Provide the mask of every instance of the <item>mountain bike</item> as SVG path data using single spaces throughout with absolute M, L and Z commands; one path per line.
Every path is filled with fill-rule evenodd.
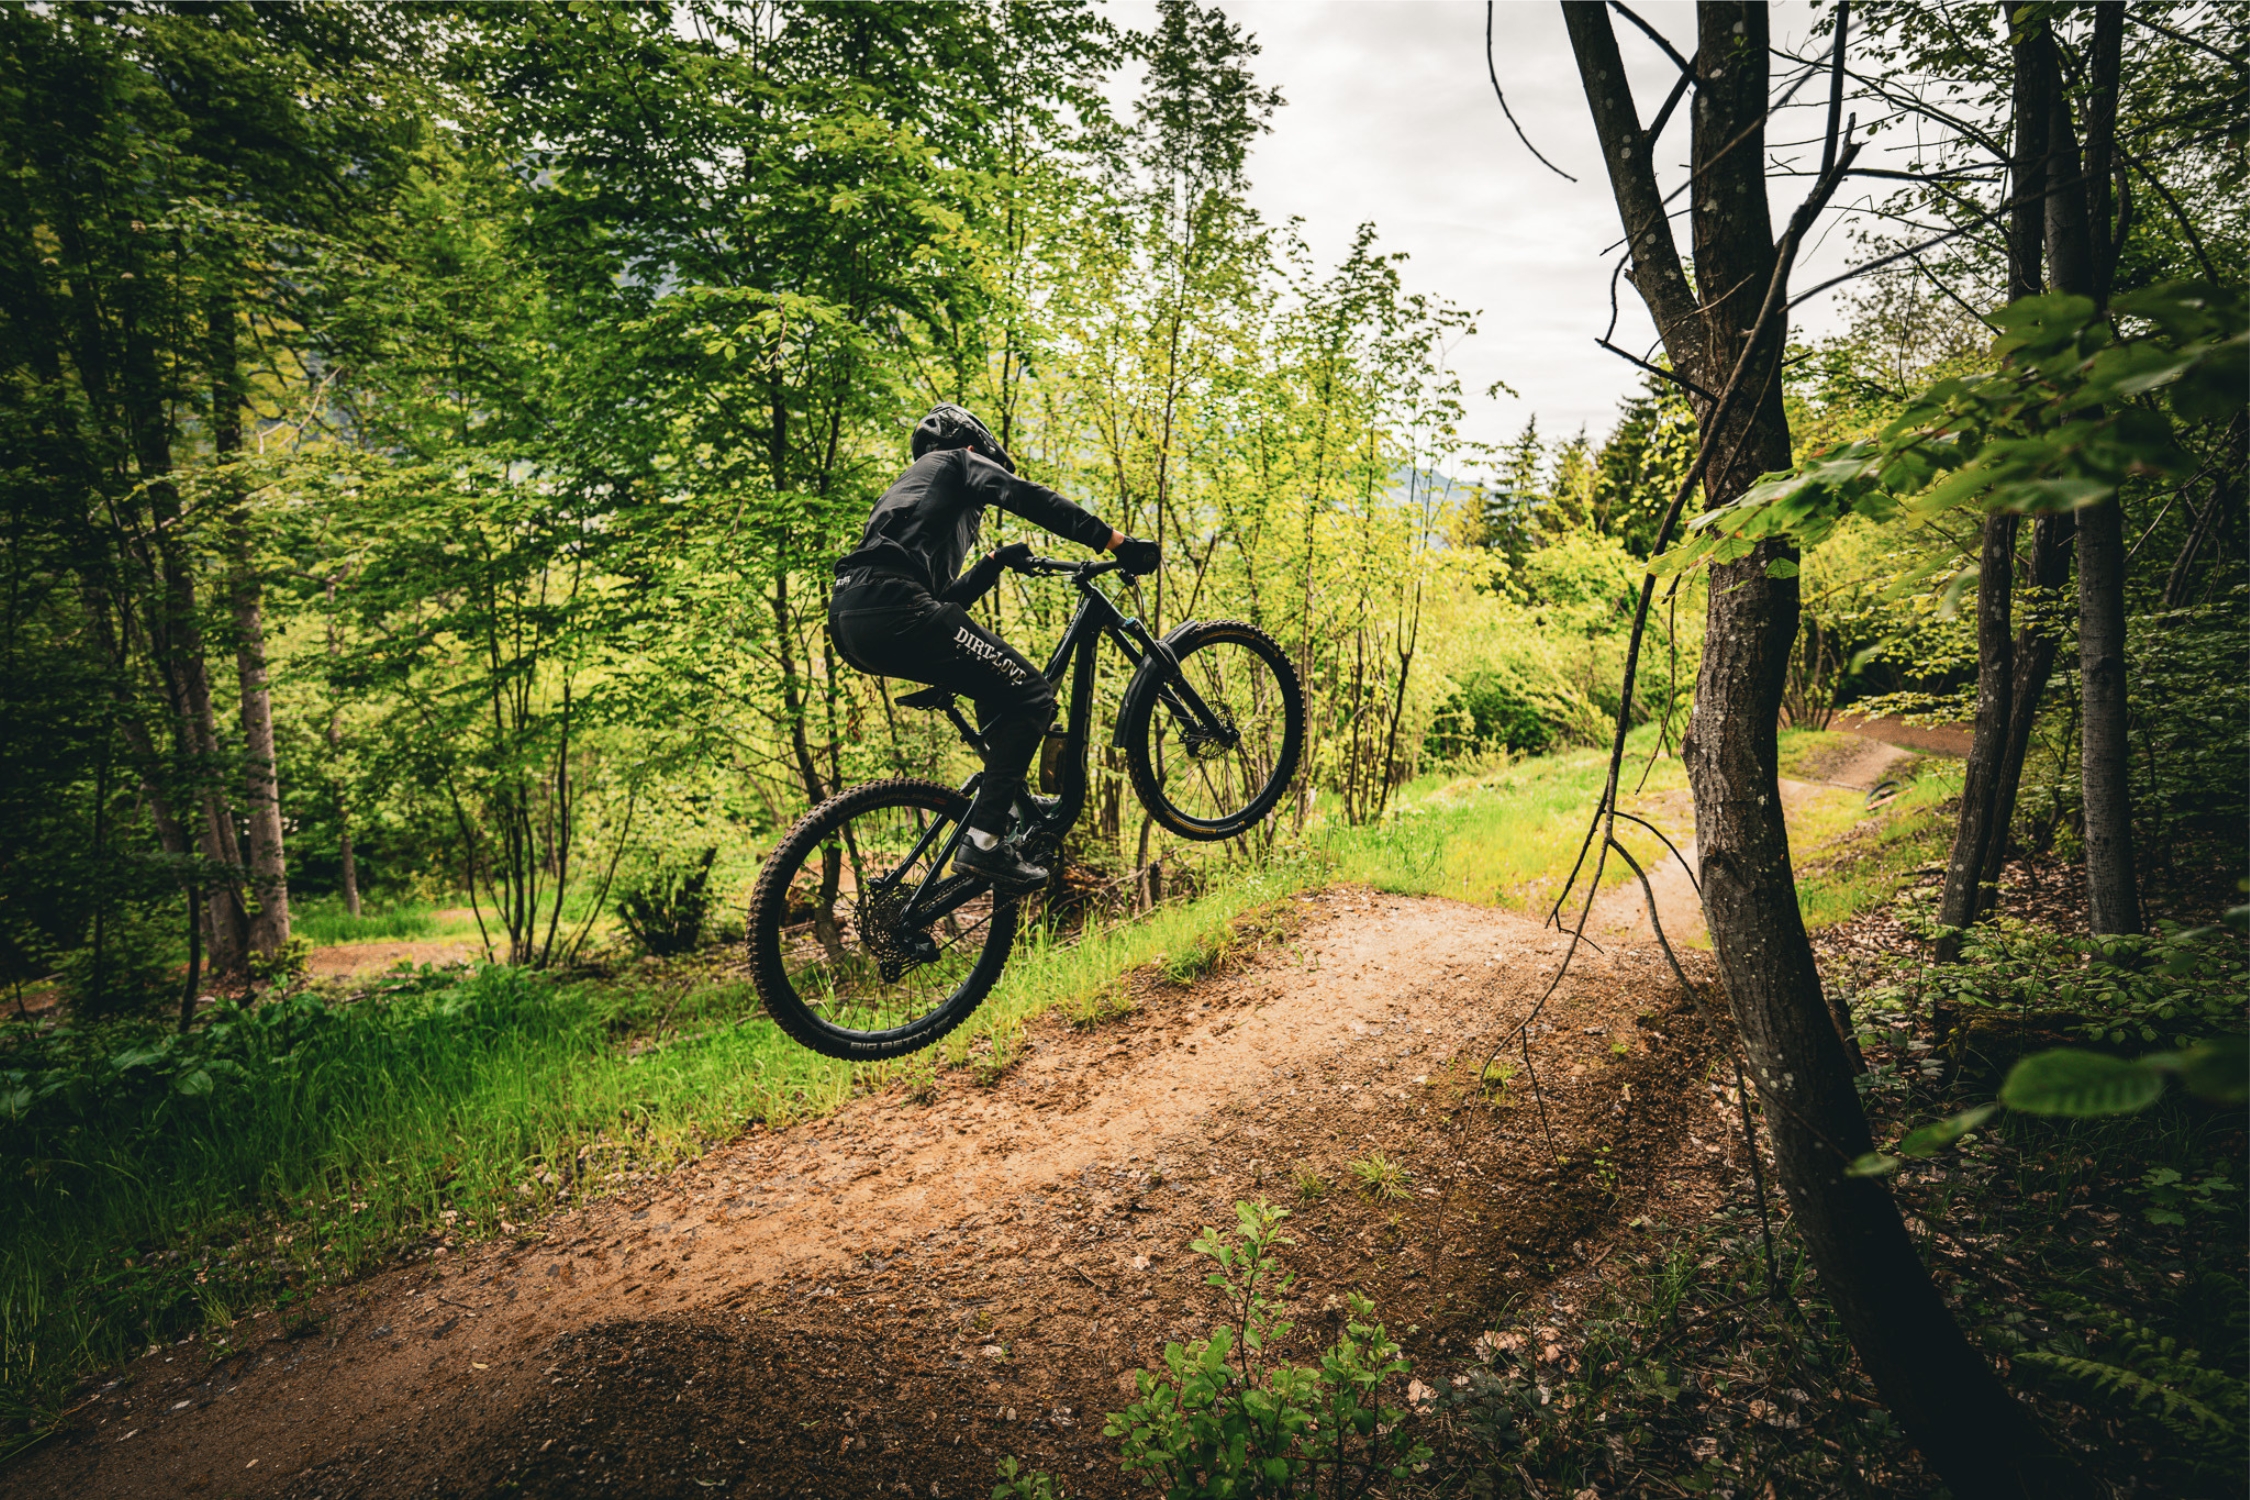
M 760 871 L 747 921 L 754 982 L 769 1014 L 796 1041 L 825 1055 L 859 1062 L 894 1057 L 931 1045 L 963 1022 L 994 987 L 1013 949 L 1024 896 L 950 868 L 982 771 L 960 785 L 903 776 L 849 787 L 808 812 L 783 837 Z M 1133 791 L 1158 825 L 1187 840 L 1214 841 L 1240 836 L 1268 815 L 1287 792 L 1303 750 L 1306 712 L 1297 672 L 1281 647 L 1263 630 L 1239 621 L 1189 621 L 1158 639 L 1097 586 L 1098 576 L 1118 569 L 1115 559 L 1078 562 L 1032 557 L 1017 565 L 1019 573 L 1070 579 L 1080 600 L 1044 672 L 1051 684 L 1069 683 L 1052 798 L 1019 797 L 1009 837 L 1026 860 L 1058 869 L 1063 839 L 1086 805 L 1098 648 L 1108 638 L 1135 667 L 1120 704 L 1111 744 L 1123 750 Z M 901 697 L 900 706 L 945 713 L 973 751 L 984 743 L 950 692 L 932 688 Z

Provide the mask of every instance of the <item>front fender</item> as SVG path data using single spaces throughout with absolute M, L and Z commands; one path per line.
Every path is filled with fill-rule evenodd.
M 1177 670 L 1177 653 L 1173 643 L 1197 626 L 1198 622 L 1188 621 L 1176 626 L 1157 643 L 1157 649 L 1145 656 L 1124 691 L 1113 728 L 1112 747 L 1122 749 L 1125 745 L 1125 726 L 1133 720 L 1135 708 L 1143 698 L 1155 692 L 1164 678 Z

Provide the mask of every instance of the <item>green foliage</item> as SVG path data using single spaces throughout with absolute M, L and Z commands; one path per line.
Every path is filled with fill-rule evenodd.
M 1854 1159 L 1845 1170 L 1852 1176 L 1883 1176 L 1895 1171 L 1908 1159 L 1929 1157 L 1963 1140 L 2004 1107 L 2028 1115 L 2086 1118 L 2139 1113 L 2162 1098 L 2168 1077 L 2178 1077 L 2189 1094 L 2220 1105 L 2239 1105 L 2250 1097 L 2250 1038 L 2237 1034 L 2200 1043 L 2181 1052 L 2158 1053 L 2132 1059 L 2076 1049 L 2049 1049 L 2020 1059 L 2011 1068 L 2000 1089 L 1997 1104 L 1978 1105 L 1956 1115 L 1909 1130 L 1891 1153 L 1871 1152 Z M 2174 1169 L 2167 1179 L 2148 1187 L 2180 1196 L 2180 1175 Z M 2202 1197 L 2225 1189 L 2201 1186 Z
M 1816 546 L 1850 513 L 1884 521 L 1905 511 L 1933 517 L 1962 506 L 2031 514 L 2080 508 L 2111 498 L 2131 474 L 2186 474 L 2194 465 L 2178 444 L 2168 412 L 2143 398 L 2158 392 L 2187 421 L 2223 420 L 2240 407 L 2250 343 L 2240 292 L 2183 281 L 2118 297 L 2111 311 L 2137 325 L 2124 331 L 2085 298 L 2061 294 L 2023 299 L 1993 314 L 2000 365 L 1993 374 L 1942 379 L 1909 403 L 1877 439 L 1852 443 L 1761 482 L 1732 504 L 1697 517 L 1686 540 L 1661 560 L 1665 571 L 1734 560 L 1770 537 Z M 1798 563 L 1777 560 L 1769 570 L 1794 576 Z
M 701 942 L 714 900 L 710 887 L 712 867 L 718 852 L 715 847 L 707 849 L 688 868 L 663 871 L 625 895 L 617 911 L 620 918 L 648 953 L 662 957 L 692 952 Z
M 2101 1359 L 2037 1349 L 2018 1354 L 2016 1364 L 2037 1371 L 2058 1385 L 2074 1388 L 2152 1431 L 2169 1458 L 2203 1479 L 2238 1479 L 2245 1442 L 2250 1442 L 2250 1385 L 2238 1373 L 2205 1367 L 2197 1351 L 2124 1317 L 2109 1328 L 2113 1343 Z
M 991 1500 L 1067 1500 L 1067 1492 L 1059 1489 L 1053 1477 L 1042 1471 L 1026 1473 L 1012 1454 L 998 1461 L 997 1474 L 1001 1482 L 992 1491 Z
M 2089 1041 L 2119 1044 L 2167 1039 L 2180 1046 L 2194 1037 L 2250 1025 L 2250 968 L 2239 940 L 2220 930 L 2160 922 L 2155 934 L 2100 937 L 2059 934 L 2004 915 L 1964 932 L 1960 959 L 1871 992 L 1868 1003 L 1879 1010 L 1903 1004 L 1917 979 L 1924 1000 L 1960 1013 L 1971 1028 L 2073 1033 Z
M 1170 1500 L 1227 1500 L 1367 1492 L 1370 1485 L 1403 1479 L 1430 1455 L 1405 1426 L 1406 1409 L 1383 1404 L 1380 1387 L 1411 1369 L 1365 1299 L 1353 1292 L 1345 1331 L 1312 1368 L 1279 1361 L 1276 1348 L 1293 1330 L 1279 1308 L 1294 1278 L 1279 1263 L 1286 1210 L 1245 1202 L 1236 1204 L 1237 1226 L 1232 1233 L 1206 1227 L 1190 1248 L 1217 1263 L 1206 1279 L 1226 1307 L 1227 1323 L 1206 1339 L 1165 1347 L 1166 1378 L 1136 1371 L 1137 1400 L 1105 1421 L 1104 1433 L 1119 1440 L 1123 1470 Z
M 2240 1191 L 2221 1166 L 2194 1179 L 2169 1166 L 2150 1168 L 2139 1186 L 2131 1190 L 2148 1200 L 2142 1216 L 2151 1224 L 2185 1226 L 2188 1214 L 2233 1216 L 2232 1196 Z

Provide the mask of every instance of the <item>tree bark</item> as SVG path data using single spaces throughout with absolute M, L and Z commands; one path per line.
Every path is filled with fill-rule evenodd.
M 2081 774 L 2085 825 L 2084 842 L 2091 932 L 2102 935 L 2136 933 L 2141 931 L 2129 789 L 2130 747 L 2125 653 L 2126 629 L 2123 598 L 2125 563 L 2121 508 L 2115 498 L 2081 512 L 2078 521 L 2079 660 L 2082 682 Z
M 2012 108 L 2011 209 L 2009 233 L 2009 301 L 2040 294 L 2044 290 L 2043 269 L 2049 141 L 2053 94 L 2058 82 L 2048 21 L 2043 15 L 2026 22 L 2023 33 L 2012 36 Z M 2003 24 L 2011 24 L 2017 0 L 2002 0 Z
M 1799 608 L 1797 578 L 1768 575 L 1786 551 L 1770 543 L 1711 572 L 1705 645 L 1685 757 L 1693 789 L 1705 911 L 1733 1016 L 1764 1102 L 1781 1183 L 1825 1291 L 1876 1385 L 1915 1443 L 1958 1494 L 2038 1496 L 2090 1494 L 2088 1485 L 1962 1335 L 1922 1267 L 1887 1188 L 1879 1179 L 1845 1177 L 1845 1165 L 1872 1146 L 1844 1047 L 1831 1018 L 1799 909 L 1778 790 L 1777 723 Z M 1763 4 L 1704 2 L 1697 9 L 1692 205 L 1697 283 L 1712 299 L 1683 311 L 1669 295 L 1670 232 L 1644 211 L 1659 196 L 1606 11 L 1596 3 L 1566 3 L 1564 11 L 1643 294 L 1676 366 L 1708 389 L 1723 386 L 1750 334 L 1776 264 L 1763 175 L 1769 21 Z M 1765 395 L 1717 431 L 1709 402 L 1698 407 L 1703 443 L 1732 458 L 1708 473 L 1705 500 L 1714 507 L 1738 497 L 1761 471 L 1788 466 L 1789 432 L 1775 371 L 1785 332 L 1776 326 L 1743 372 Z
M 1978 710 L 1956 838 L 1941 902 L 1941 919 L 1950 928 L 1965 929 L 1994 908 L 2030 735 L 2055 654 L 2055 640 L 2031 620 L 2009 638 L 2018 522 L 2014 517 L 1988 519 L 1980 558 Z M 2052 112 L 2059 79 L 2049 22 L 2041 15 L 2011 37 L 2013 54 L 2009 300 L 2042 293 Z M 2052 593 L 2067 577 L 2070 516 L 2049 516 L 2034 522 L 2030 586 Z M 1937 945 L 1941 962 L 1957 958 L 1960 939 L 1948 933 Z M 2013 2 L 2002 10 L 2012 25 Z
M 2136 933 L 2141 929 L 2131 818 L 2124 586 L 2126 567 L 2121 508 L 2115 496 L 2078 514 L 2077 526 L 2082 797 L 2089 923 L 2096 934 Z M 2047 246 L 2054 290 L 2100 300 L 2103 279 L 2096 238 L 2106 247 L 2109 227 L 2093 218 L 2097 194 L 2081 160 L 2067 97 L 2057 88 L 2051 98 Z M 2103 14 L 2117 7 L 2096 7 L 2097 43 L 2088 53 L 2088 146 L 2105 161 L 2111 149 L 2119 52 L 2114 36 L 2103 46 Z
M 2038 617 L 2056 612 L 2033 607 L 2058 601 L 2068 580 L 2076 518 L 2065 514 L 2042 516 L 2034 523 L 2025 597 L 2018 603 L 2019 624 L 2011 650 L 2012 688 L 2008 727 L 1995 796 L 1997 821 L 1993 836 L 1985 843 L 1977 888 L 1981 895 L 1995 895 L 2021 785 L 2021 774 L 2041 701 L 2060 643 L 2051 623 Z M 1970 920 L 1982 919 L 1997 903 L 1988 901 Z
M 1999 794 L 2013 706 L 2012 594 L 2018 517 L 1996 513 L 1984 518 L 1977 602 L 1978 676 L 1974 734 L 1965 772 L 1960 812 L 1940 901 L 1939 920 L 1947 930 L 1937 941 L 1937 960 L 1952 963 L 1959 955 L 1961 935 L 1991 903 L 1982 887 L 1989 845 L 2006 839 L 2008 810 L 2001 809 Z
M 255 565 L 247 511 L 238 499 L 228 526 L 230 603 L 235 627 L 240 716 L 245 743 L 245 790 L 253 903 L 247 931 L 251 950 L 269 962 L 278 957 L 289 942 L 290 925 L 283 829 L 279 801 L 274 728 L 262 622 L 262 582 Z M 234 459 L 242 449 L 241 415 L 244 399 L 236 342 L 236 304 L 230 291 L 218 291 L 208 301 L 212 397 L 212 425 L 215 455 L 222 465 Z
M 350 818 L 349 793 L 342 774 L 340 715 L 332 699 L 326 734 L 330 757 L 330 774 L 336 777 L 335 804 L 339 835 L 341 893 L 348 915 L 355 919 L 361 917 L 361 904 Z M 334 617 L 334 609 L 337 587 L 335 577 L 330 577 L 325 585 L 330 617 L 327 624 L 327 648 L 332 666 L 342 652 Z

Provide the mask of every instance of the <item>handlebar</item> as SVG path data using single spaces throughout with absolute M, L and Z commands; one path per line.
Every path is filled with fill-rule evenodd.
M 1120 570 L 1120 560 L 1113 558 L 1079 561 L 1033 556 L 1013 566 L 1013 571 L 1034 576 L 1071 576 L 1080 580 L 1086 580 L 1103 573 Z

